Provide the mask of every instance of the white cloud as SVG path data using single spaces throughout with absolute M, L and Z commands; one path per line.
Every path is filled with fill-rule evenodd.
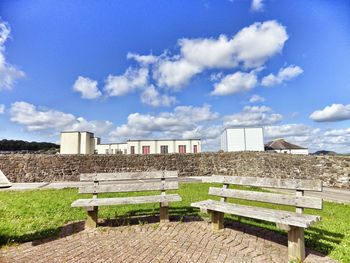
M 156 81 L 159 86 L 165 86 L 173 89 L 176 91 L 180 90 L 184 85 L 186 85 L 193 76 L 201 72 L 203 70 L 198 66 L 190 63 L 184 59 L 179 60 L 163 60 L 158 63 L 153 73 L 153 77 Z
M 219 72 L 217 73 L 213 73 L 211 74 L 209 79 L 211 80 L 209 81 L 217 81 L 221 79 L 223 75 L 223 72 Z
M 98 88 L 97 85 L 97 81 L 92 80 L 92 79 L 80 76 L 79 76 L 75 82 L 73 86 L 73 90 L 81 93 L 82 98 L 87 99 L 94 99 L 99 98 L 102 94 Z
M 145 87 L 148 82 L 148 75 L 149 73 L 147 68 L 142 68 L 136 69 L 132 68 L 128 68 L 124 74 L 117 76 L 109 75 L 106 80 L 105 90 L 109 96 L 121 96 L 131 92 L 136 89 Z
M 283 138 L 292 143 L 308 148 L 311 153 L 318 150 L 330 150 L 341 153 L 348 153 L 350 145 L 350 129 L 343 129 L 323 131 L 321 129 L 312 127 L 304 124 L 283 124 L 285 125 L 269 126 L 265 127 L 264 130 L 265 139 L 270 140 L 278 138 Z
M 3 114 L 5 111 L 5 105 L 4 104 L 0 104 L 0 114 Z
M 266 100 L 265 98 L 259 95 L 255 94 L 254 95 L 253 94 L 249 100 L 250 103 L 263 102 Z
M 49 129 L 54 129 L 58 130 L 63 129 L 68 126 L 73 124 L 75 121 L 74 115 L 65 113 L 59 111 L 51 110 L 41 110 L 37 109 L 34 105 L 24 102 L 16 102 L 11 105 L 11 121 L 26 126 L 29 131 L 33 131 Z
M 325 136 L 350 136 L 350 128 L 346 128 L 348 129 L 335 129 L 329 130 L 324 133 Z
M 228 68 L 236 66 L 237 63 L 234 58 L 234 54 L 235 52 L 233 44 L 233 40 L 224 35 L 220 35 L 217 39 L 213 38 L 189 39 L 180 39 L 178 43 L 181 48 L 181 54 L 183 58 L 191 64 L 197 66 L 201 68 Z
M 252 0 L 251 5 L 251 10 L 254 11 L 259 11 L 263 10 L 263 0 Z
M 267 59 L 281 51 L 288 36 L 285 27 L 276 21 L 268 21 L 261 23 L 256 23 L 244 28 L 231 38 L 222 34 L 217 38 L 181 39 L 177 42 L 180 49 L 180 53 L 174 56 L 164 55 L 158 56 L 158 61 L 154 66 L 153 78 L 155 79 L 158 85 L 178 90 L 188 83 L 193 76 L 202 72 L 206 69 L 225 68 L 232 68 L 242 64 L 247 68 L 255 68 L 263 65 Z
M 162 95 L 159 93 L 153 85 L 151 85 L 144 90 L 141 95 L 141 102 L 148 105 L 155 107 L 169 107 L 175 104 L 176 103 L 176 99 L 174 96 Z
M 214 85 L 214 91 L 210 94 L 221 96 L 233 94 L 244 91 L 248 91 L 252 89 L 256 86 L 257 82 L 257 78 L 254 72 L 247 73 L 241 72 L 237 72 L 226 76 L 219 82 Z
M 132 138 L 134 139 L 139 138 L 187 138 L 191 135 L 197 135 L 196 130 L 200 126 L 210 121 L 216 120 L 218 118 L 218 114 L 210 110 L 210 106 L 206 105 L 201 107 L 185 106 L 179 106 L 175 108 L 173 112 L 163 112 L 156 115 L 134 113 L 129 115 L 128 118 L 127 123 L 119 126 L 109 134 L 111 138 L 120 141 Z M 204 133 L 204 138 L 207 138 Z
M 308 125 L 300 124 L 283 124 L 285 125 L 269 126 L 265 127 L 264 130 L 264 134 L 266 138 L 271 139 L 281 138 L 290 137 L 304 137 L 309 135 L 311 131 L 311 129 Z
M 49 109 L 45 109 L 39 108 L 32 104 L 25 102 L 16 102 L 11 105 L 10 113 L 11 111 L 11 121 L 25 126 L 28 131 L 40 131 L 55 132 L 77 130 L 86 130 L 94 132 L 98 135 L 105 133 L 112 128 L 112 123 L 108 121 L 88 121 L 81 117 L 77 118 L 73 114 L 65 113 L 60 111 Z
M 313 112 L 310 116 L 311 119 L 317 122 L 330 122 L 348 120 L 350 119 L 350 104 L 345 105 L 341 104 L 332 104 L 331 106 L 327 106 L 322 110 L 318 110 Z
M 290 80 L 294 78 L 303 73 L 303 70 L 298 66 L 297 66 L 292 65 L 285 68 L 281 68 L 278 73 L 277 75 L 271 74 L 268 75 L 263 78 L 261 83 L 262 83 L 263 86 L 272 86 L 280 84 L 285 81 L 288 80 Z
M 4 53 L 5 49 L 5 43 L 9 37 L 10 33 L 10 29 L 7 23 L 0 20 L 0 91 L 4 89 L 8 89 L 8 90 L 12 89 L 17 80 L 21 78 L 25 77 L 25 73 L 22 71 L 7 63 L 5 57 Z
M 136 61 L 142 65 L 144 66 L 155 63 L 158 59 L 157 56 L 151 55 L 141 55 L 134 53 L 129 52 L 127 55 L 127 59 L 132 59 Z
M 282 114 L 271 113 L 272 111 L 270 107 L 264 106 L 245 106 L 242 112 L 230 115 L 224 117 L 224 127 L 245 126 L 262 126 L 269 125 L 277 123 L 282 120 Z
M 276 21 L 268 21 L 261 23 L 254 23 L 248 27 L 244 28 L 234 36 L 233 41 L 233 45 L 235 53 L 236 60 L 237 60 L 243 63 L 245 67 L 249 68 L 262 66 L 268 58 L 282 51 L 284 44 L 288 37 L 285 27 Z
M 74 123 L 74 124 L 69 127 L 66 128 L 66 130 L 73 131 L 89 131 L 94 133 L 95 135 L 100 136 L 107 133 L 108 132 L 113 128 L 113 123 L 109 121 L 102 120 L 96 120 L 88 121 L 82 117 L 78 117 Z

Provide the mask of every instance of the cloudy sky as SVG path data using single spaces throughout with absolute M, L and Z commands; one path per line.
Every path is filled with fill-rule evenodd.
M 8 1 L 0 2 L 0 138 L 58 142 L 60 131 L 75 130 L 89 130 L 102 137 L 102 142 L 119 142 L 127 139 L 150 138 L 202 138 L 204 150 L 219 150 L 219 134 L 225 127 L 248 126 L 264 126 L 266 141 L 283 137 L 291 142 L 308 147 L 313 151 L 323 149 L 350 153 L 350 1 L 288 1 L 249 0 L 137 1 Z

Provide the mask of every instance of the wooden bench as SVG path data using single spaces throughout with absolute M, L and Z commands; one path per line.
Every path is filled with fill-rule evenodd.
M 79 193 L 85 194 L 88 193 L 93 195 L 92 198 L 86 199 L 78 199 L 71 204 L 72 207 L 82 207 L 86 208 L 88 214 L 86 224 L 89 227 L 96 227 L 98 220 L 98 207 L 103 206 L 150 203 L 160 203 L 160 222 L 169 222 L 169 202 L 182 201 L 181 197 L 177 194 L 166 194 L 166 190 L 173 190 L 178 189 L 178 171 L 156 171 L 154 172 L 136 172 L 114 173 L 81 174 L 80 179 L 81 182 L 90 182 L 91 184 L 85 185 L 79 188 Z M 102 198 L 98 198 L 98 194 L 105 193 L 136 192 L 140 191 L 161 191 L 160 195 L 135 196 L 129 197 Z
M 251 177 L 227 176 L 213 175 L 214 176 L 204 181 L 214 183 L 223 183 L 223 188 L 210 187 L 208 194 L 221 197 L 220 201 L 209 200 L 192 203 L 191 206 L 199 208 L 206 211 L 211 214 L 212 230 L 218 230 L 223 228 L 224 213 L 232 214 L 238 216 L 263 220 L 275 223 L 278 228 L 288 231 L 288 261 L 298 260 L 302 262 L 305 258 L 304 229 L 310 226 L 321 219 L 320 216 L 303 214 L 303 208 L 322 209 L 322 199 L 313 197 L 304 196 L 304 191 L 322 191 L 322 182 L 318 180 L 284 179 L 280 179 Z M 227 198 L 231 198 L 285 205 L 297 207 L 295 212 L 284 211 L 244 205 L 235 204 L 227 202 Z M 269 188 L 291 189 L 296 190 L 295 195 L 282 194 L 276 193 L 241 190 L 228 189 L 230 184 L 235 185 Z

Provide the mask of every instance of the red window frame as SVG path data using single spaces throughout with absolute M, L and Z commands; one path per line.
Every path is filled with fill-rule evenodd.
M 198 153 L 198 147 L 199 146 L 195 145 L 193 147 L 193 153 Z
M 150 154 L 150 146 L 142 146 L 142 154 Z
M 179 145 L 178 148 L 179 153 L 186 153 L 186 145 Z

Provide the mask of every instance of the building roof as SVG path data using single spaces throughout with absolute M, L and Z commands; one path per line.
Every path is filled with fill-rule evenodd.
M 265 148 L 268 150 L 278 150 L 295 149 L 308 149 L 288 142 L 283 139 L 277 139 L 272 141 L 271 141 L 265 144 Z

